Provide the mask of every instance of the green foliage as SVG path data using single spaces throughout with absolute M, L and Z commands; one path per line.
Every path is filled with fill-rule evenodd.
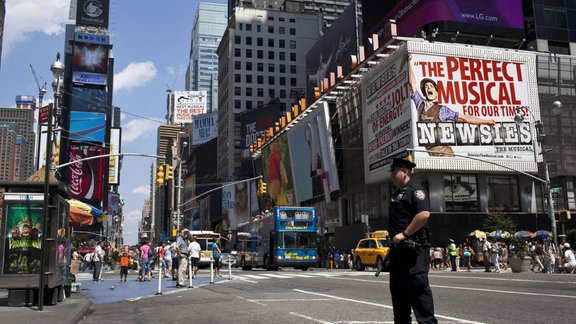
M 510 240 L 510 255 L 515 256 L 523 258 L 528 255 L 528 246 L 527 241 L 525 238 L 519 237 L 511 237 Z
M 498 212 L 494 213 L 490 213 L 484 220 L 484 230 L 487 232 L 498 230 L 506 231 L 512 234 L 516 233 L 516 226 L 513 220 L 510 216 Z
M 110 260 L 115 262 L 119 262 L 119 255 L 120 255 L 119 251 L 114 249 L 111 253 L 110 256 Z

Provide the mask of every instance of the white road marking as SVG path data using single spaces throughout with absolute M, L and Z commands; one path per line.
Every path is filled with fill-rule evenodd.
M 326 298 L 307 298 L 309 299 L 303 298 L 299 298 L 301 299 L 295 298 L 297 299 L 251 299 L 251 301 L 266 302 L 279 302 L 298 301 L 328 301 L 332 299 Z
M 293 277 L 304 278 L 311 278 L 316 277 L 315 275 L 311 275 L 299 274 L 288 274 Z
M 460 279 L 464 278 L 469 279 L 480 279 L 484 280 L 505 281 L 519 282 L 542 283 L 546 283 L 569 284 L 576 284 L 576 281 L 571 282 L 563 281 L 540 280 L 519 279 L 511 278 L 506 278 L 484 277 L 473 277 L 465 276 L 467 277 L 457 276 L 451 276 L 433 275 L 429 275 L 429 277 L 440 278 L 455 278 Z
M 295 278 L 291 276 L 293 275 L 280 275 L 268 273 L 264 273 L 260 275 L 263 276 L 274 278 L 286 279 L 291 278 Z
M 576 296 L 566 295 L 551 294 L 537 293 L 526 292 L 510 291 L 503 290 L 485 289 L 480 288 L 462 287 L 445 286 L 439 285 L 430 285 L 431 287 L 438 288 L 448 289 L 465 290 L 469 290 L 489 292 L 507 294 L 523 295 L 543 297 L 556 297 L 563 298 L 576 299 Z
M 236 277 L 239 279 L 245 282 L 247 282 L 256 284 L 259 282 L 251 280 L 238 276 L 240 277 Z
M 390 309 L 393 309 L 393 307 L 389 305 L 380 304 L 371 302 L 363 301 L 352 299 L 319 293 L 311 292 L 298 289 L 292 289 L 294 291 L 306 294 L 310 294 L 344 301 L 362 304 L 373 306 Z M 436 314 L 436 317 L 461 323 L 484 324 L 481 322 L 479 322 L 462 319 L 449 316 L 440 315 Z
M 253 279 L 271 279 L 268 277 L 264 277 L 260 275 L 243 275 L 239 277 L 245 277 Z
M 304 315 L 293 312 L 291 312 L 288 314 L 295 316 L 303 318 L 314 322 L 326 324 L 334 324 L 331 322 L 325 321 L 313 318 L 309 316 Z

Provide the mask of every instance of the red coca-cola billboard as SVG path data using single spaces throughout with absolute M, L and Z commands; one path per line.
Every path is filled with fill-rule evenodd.
M 105 158 L 87 160 L 71 164 L 66 170 L 69 188 L 72 194 L 72 198 L 78 199 L 97 200 L 102 200 L 103 196 L 103 185 Z M 71 144 L 69 162 L 73 162 L 85 158 L 104 154 L 104 148 L 99 146 L 80 144 Z

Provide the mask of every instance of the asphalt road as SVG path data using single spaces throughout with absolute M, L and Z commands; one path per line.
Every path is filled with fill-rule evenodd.
M 277 271 L 234 271 L 233 280 L 224 280 L 211 284 L 201 284 L 192 289 L 172 290 L 160 296 L 151 295 L 108 303 L 95 304 L 93 311 L 80 323 L 166 323 L 189 322 L 214 323 L 392 323 L 393 319 L 387 272 L 377 278 L 370 272 L 312 270 L 305 272 L 288 269 Z M 429 276 L 435 300 L 436 313 L 440 323 L 573 323 L 576 300 L 576 275 L 524 273 L 520 274 L 502 273 L 432 271 Z

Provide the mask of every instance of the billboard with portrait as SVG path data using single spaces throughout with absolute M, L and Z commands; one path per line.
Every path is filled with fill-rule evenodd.
M 106 85 L 107 83 L 108 64 L 109 46 L 104 44 L 85 43 L 81 42 L 74 42 L 72 68 L 73 74 L 72 81 L 75 83 L 101 85 Z
M 222 188 L 222 214 L 221 227 L 219 232 L 223 233 L 229 230 L 236 230 L 238 225 L 238 224 L 250 221 L 251 209 L 250 211 L 251 193 L 249 182 L 242 182 L 234 184 L 229 183 Z
M 263 180 L 267 185 L 267 192 L 264 197 L 265 203 L 262 205 L 268 207 L 281 206 L 296 206 L 297 202 L 294 192 L 294 188 L 292 176 L 293 170 L 292 170 L 289 145 L 286 133 L 284 133 L 262 149 L 261 158 L 261 165 Z
M 98 113 L 70 111 L 70 118 L 69 137 L 73 140 L 93 142 L 104 142 L 105 136 L 106 114 Z
M 339 189 L 338 177 L 332 139 L 332 133 L 329 121 L 329 111 L 328 104 L 325 102 L 318 106 L 291 129 L 287 132 L 291 161 L 292 169 L 300 171 L 293 174 L 296 199 L 298 203 L 320 196 L 324 196 L 325 201 L 330 201 L 330 193 Z
M 3 274 L 38 274 L 40 269 L 42 242 L 42 237 L 45 231 L 43 227 L 44 221 L 43 194 L 27 194 L 5 193 L 2 220 L 3 236 L 2 267 Z
M 105 88 L 97 88 L 81 87 L 73 86 L 71 96 L 70 110 L 75 111 L 79 111 L 99 113 L 106 113 L 107 94 Z
M 101 202 L 103 195 L 103 190 L 105 159 L 100 158 L 96 159 L 81 161 L 74 163 L 66 167 L 66 177 L 72 198 L 77 199 L 96 200 Z M 74 162 L 83 158 L 104 155 L 104 147 L 85 144 L 72 143 L 70 146 L 69 157 L 69 162 Z
M 207 113 L 207 95 L 206 91 L 174 91 L 173 98 L 174 101 L 173 106 L 174 107 L 173 120 L 174 124 L 181 124 L 192 123 L 194 116 Z

